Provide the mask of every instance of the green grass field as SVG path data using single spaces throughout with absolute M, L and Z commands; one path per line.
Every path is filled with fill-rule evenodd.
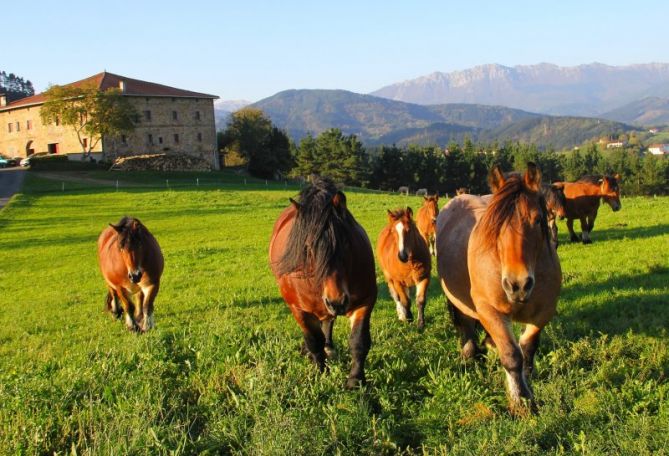
M 429 287 L 425 332 L 399 322 L 384 283 L 372 319 L 373 345 L 367 362 L 368 387 L 352 392 L 343 388 L 350 361 L 347 348 L 348 324 L 340 319 L 334 330 L 340 356 L 322 376 L 299 352 L 302 335 L 279 294 L 268 267 L 267 249 L 273 221 L 297 190 L 255 182 L 245 185 L 237 175 L 221 185 L 161 188 L 165 176 L 151 174 L 126 177 L 156 187 L 115 190 L 103 185 L 67 183 L 68 192 L 56 192 L 62 183 L 29 175 L 23 191 L 0 214 L 0 453 L 5 454 L 406 454 L 668 454 L 669 446 L 669 198 L 625 198 L 618 214 L 603 206 L 589 246 L 566 244 L 564 223 L 559 224 L 564 282 L 558 315 L 546 329 L 538 355 L 533 387 L 540 406 L 538 415 L 517 419 L 508 414 L 503 371 L 495 353 L 482 362 L 464 362 L 436 279 Z M 132 334 L 102 310 L 105 287 L 96 264 L 96 239 L 102 228 L 126 214 L 140 218 L 159 240 L 167 263 L 156 305 L 156 329 L 145 335 Z M 349 191 L 348 206 L 374 242 L 386 219 L 385 209 L 410 203 L 417 210 L 419 198 Z M 91 173 L 91 177 L 110 178 L 106 173 Z M 201 176 L 216 181 L 218 175 Z

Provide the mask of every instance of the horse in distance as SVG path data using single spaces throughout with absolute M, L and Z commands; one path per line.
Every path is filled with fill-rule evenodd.
M 585 176 L 574 182 L 562 182 L 556 184 L 562 186 L 566 200 L 565 211 L 571 242 L 577 242 L 582 241 L 584 245 L 592 243 L 590 235 L 594 226 L 601 200 L 608 204 L 614 212 L 619 211 L 622 206 L 620 199 L 620 189 L 619 184 L 621 180 L 620 175 L 610 176 Z M 579 219 L 582 233 L 580 237 L 574 232 L 573 223 L 575 219 Z
M 426 244 L 412 218 L 412 212 L 411 208 L 388 211 L 388 224 L 382 229 L 377 242 L 377 256 L 392 298 L 395 302 L 398 318 L 402 321 L 412 321 L 413 317 L 410 307 L 412 302 L 409 293 L 410 287 L 416 287 L 416 304 L 418 312 L 417 326 L 422 329 L 425 323 L 424 318 L 424 310 L 430 278 L 431 268 L 431 257 Z
M 416 224 L 421 235 L 429 247 L 430 253 L 433 257 L 436 253 L 435 244 L 436 233 L 435 229 L 437 216 L 439 212 L 438 205 L 439 196 L 436 194 L 431 196 L 429 195 L 424 196 L 423 204 L 418 211 L 416 218 Z
M 488 334 L 487 340 L 496 346 L 506 375 L 511 413 L 523 413 L 534 404 L 529 379 L 534 367 L 534 359 L 542 330 L 554 316 L 561 285 L 561 272 L 559 260 L 549 241 L 546 204 L 541 193 L 541 171 L 532 163 L 528 163 L 526 172 L 504 175 L 498 166 L 491 169 L 489 183 L 493 193 L 485 196 L 462 195 L 451 200 L 439 214 L 437 222 L 437 251 L 438 275 L 452 312 L 455 325 L 461 336 L 462 355 L 467 359 L 480 353 L 476 338 L 476 326 L 478 321 Z M 525 325 L 520 340 L 516 341 L 511 322 L 519 322 Z
M 349 341 L 352 363 L 346 386 L 350 389 L 365 383 L 364 364 L 371 345 L 370 318 L 377 296 L 377 288 L 373 253 L 368 236 L 347 208 L 346 197 L 330 180 L 316 177 L 311 184 L 302 190 L 297 201 L 291 200 L 290 204 L 279 216 L 274 225 L 269 248 L 270 265 L 281 294 L 303 333 L 304 348 L 321 371 L 325 370 L 327 353 L 333 353 L 332 334 L 334 321 L 337 316 L 344 315 L 349 319 L 351 326 Z
M 107 285 L 106 309 L 119 319 L 124 312 L 126 325 L 129 330 L 146 332 L 154 326 L 154 302 L 160 287 L 160 281 L 164 266 L 164 260 L 158 241 L 138 219 L 125 216 L 116 224 L 110 224 L 98 237 L 98 256 L 100 269 Z
M 563 219 L 566 215 L 566 198 L 563 191 L 563 187 L 561 183 L 556 184 L 543 184 L 541 190 L 543 196 L 546 202 L 547 214 L 547 220 L 549 228 L 549 232 L 551 237 L 551 243 L 556 250 L 559 244 L 558 239 L 558 235 L 557 218 Z

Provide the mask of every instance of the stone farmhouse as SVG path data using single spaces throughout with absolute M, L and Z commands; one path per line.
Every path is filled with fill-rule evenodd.
M 217 96 L 180 89 L 105 72 L 70 84 L 76 86 L 93 84 L 103 91 L 115 87 L 120 89 L 123 95 L 128 97 L 138 113 L 135 130 L 130 134 L 117 137 L 102 137 L 92 152 L 93 158 L 111 161 L 118 157 L 142 154 L 165 153 L 183 153 L 204 158 L 216 169 L 220 168 L 217 145 L 213 102 Z M 47 100 L 42 93 L 8 103 L 4 96 L 0 94 L 0 154 L 11 157 L 25 157 L 34 153 L 67 154 L 71 159 L 82 157 L 82 148 L 72 128 L 57 124 L 43 125 L 39 116 L 40 106 Z

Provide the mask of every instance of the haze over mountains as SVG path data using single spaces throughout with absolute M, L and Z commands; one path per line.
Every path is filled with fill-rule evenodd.
M 495 141 L 513 140 L 558 148 L 571 147 L 596 137 L 628 132 L 643 126 L 669 125 L 669 64 L 656 63 L 615 67 L 596 63 L 571 67 L 544 64 L 510 67 L 493 64 L 450 73 L 437 73 L 388 86 L 366 95 L 340 90 L 286 90 L 252 104 L 269 115 L 273 122 L 297 141 L 308 133 L 315 135 L 329 128 L 339 128 L 346 134 L 355 134 L 367 144 L 446 144 L 450 141 L 461 141 L 466 134 L 474 140 Z M 234 103 L 222 102 L 217 103 L 217 122 L 222 129 L 229 112 L 247 104 L 243 101 Z
M 447 73 L 439 72 L 384 87 L 371 93 L 376 96 L 418 104 L 467 103 L 505 106 L 544 114 L 561 115 L 597 116 L 646 97 L 669 97 L 669 64 L 657 63 L 623 66 L 612 66 L 596 63 L 571 67 L 563 67 L 546 63 L 535 65 L 509 67 L 497 64 L 483 65 L 466 70 Z

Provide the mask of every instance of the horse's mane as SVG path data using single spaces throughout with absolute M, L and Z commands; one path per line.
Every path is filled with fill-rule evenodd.
M 399 209 L 389 210 L 390 215 L 394 218 L 397 219 L 403 218 L 406 213 L 407 213 L 407 209 L 403 208 L 397 208 Z
M 598 185 L 602 182 L 599 181 L 605 177 L 601 175 L 584 175 L 575 182 L 584 183 L 588 183 Z
M 355 220 L 346 207 L 344 194 L 340 192 L 332 181 L 325 178 L 315 177 L 310 185 L 302 190 L 298 198 L 298 208 L 296 217 L 287 242 L 286 249 L 277 266 L 278 274 L 283 275 L 299 271 L 305 276 L 311 277 L 320 282 L 335 269 L 342 266 L 345 255 L 350 254 L 350 234 L 354 229 Z M 338 193 L 340 197 L 340 204 L 335 205 L 332 200 Z
M 140 221 L 133 217 L 125 216 L 116 224 L 117 238 L 119 247 L 125 249 L 131 249 L 141 244 L 146 236 L 146 229 Z
M 564 211 L 564 207 L 566 203 L 564 193 L 559 189 L 554 188 L 549 184 L 544 184 L 541 188 L 541 192 L 544 199 L 546 203 L 547 208 L 551 208 L 554 213 L 560 210 Z
M 517 173 L 511 173 L 506 176 L 506 181 L 498 191 L 494 193 L 485 212 L 479 221 L 477 229 L 483 238 L 482 247 L 487 250 L 495 247 L 502 228 L 507 223 L 511 222 L 516 213 L 517 209 L 519 205 L 527 205 L 531 197 L 530 191 L 526 190 L 523 185 L 523 179 L 521 175 Z M 549 243 L 549 235 L 548 231 L 546 202 L 544 197 L 540 191 L 538 195 L 541 214 L 540 223 L 541 229 L 547 244 Z

